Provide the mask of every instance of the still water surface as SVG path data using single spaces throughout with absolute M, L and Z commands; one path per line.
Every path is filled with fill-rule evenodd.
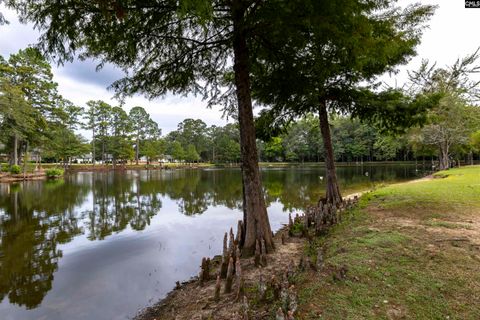
M 105 172 L 101 173 L 75 173 L 57 181 L 33 181 L 15 184 L 0 184 L 0 319 L 50 319 L 128 319 L 135 315 L 138 310 L 157 301 L 173 288 L 177 280 L 186 280 L 197 273 L 202 256 L 214 256 L 221 252 L 223 233 L 241 219 L 242 192 L 240 171 L 236 169 L 206 169 L 194 170 Z M 323 194 L 324 182 L 319 178 L 325 174 L 322 167 L 293 167 L 289 168 L 266 168 L 261 171 L 272 229 L 276 230 L 288 221 L 288 212 L 294 212 L 314 203 Z M 389 165 L 385 166 L 358 166 L 337 168 L 342 190 L 346 193 L 370 188 L 379 183 L 407 180 L 421 175 L 422 171 L 411 165 Z

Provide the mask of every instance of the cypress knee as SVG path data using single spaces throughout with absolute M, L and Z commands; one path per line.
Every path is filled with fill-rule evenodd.
M 234 267 L 233 264 L 233 259 L 234 258 L 230 257 L 228 267 L 226 280 L 225 287 L 225 293 L 230 293 L 232 289 Z
M 273 292 L 274 299 L 277 300 L 278 300 L 280 296 L 281 286 L 279 282 L 274 275 L 273 275 L 270 282 Z
M 244 280 L 241 267 L 240 259 L 237 259 L 236 264 L 235 270 L 236 274 L 237 290 L 237 300 L 239 300 L 244 294 Z
M 261 302 L 265 302 L 266 300 L 266 298 L 267 288 L 262 274 L 260 274 L 260 276 L 258 286 L 259 297 Z
M 317 256 L 316 267 L 318 271 L 321 271 L 323 267 L 323 256 L 322 251 L 320 248 L 317 253 Z
M 256 267 L 260 266 L 260 257 L 261 253 L 260 244 L 259 240 L 257 238 L 255 252 L 254 262 Z
M 278 308 L 278 311 L 277 309 L 275 320 L 286 320 L 285 316 L 282 310 L 282 308 Z
M 223 256 L 227 257 L 228 255 L 228 249 L 227 244 L 228 236 L 227 232 L 225 232 L 223 242 Z
M 214 299 L 215 301 L 219 301 L 220 299 L 221 284 L 220 275 L 217 275 L 217 277 L 215 287 Z
M 293 236 L 293 223 L 294 225 L 292 218 L 291 213 L 289 213 L 289 221 L 288 230 L 289 236 Z
M 265 242 L 262 238 L 261 243 L 261 256 L 260 258 L 261 264 L 263 267 L 267 266 L 267 252 Z
M 220 270 L 220 275 L 222 279 L 226 278 L 227 274 L 228 266 L 228 261 L 226 256 L 222 256 L 222 258 Z

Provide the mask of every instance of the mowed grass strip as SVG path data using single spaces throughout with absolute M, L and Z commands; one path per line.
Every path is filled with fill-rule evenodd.
M 480 166 L 471 166 L 438 173 L 430 180 L 392 185 L 363 196 L 358 207 L 326 236 L 318 239 L 312 245 L 323 245 L 325 265 L 321 272 L 309 271 L 298 277 L 297 285 L 299 292 L 299 319 L 480 319 Z M 338 277 L 338 269 L 347 270 L 345 277 Z M 305 251 L 312 254 L 316 251 L 310 247 Z

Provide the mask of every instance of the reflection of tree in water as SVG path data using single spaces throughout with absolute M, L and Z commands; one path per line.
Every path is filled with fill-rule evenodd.
M 211 206 L 221 205 L 231 209 L 242 210 L 242 195 L 240 170 L 230 170 L 187 170 L 164 172 L 160 173 L 161 177 L 156 178 L 158 182 L 154 186 L 158 192 L 169 197 L 177 202 L 180 212 L 186 215 L 202 214 Z M 320 197 L 324 195 L 325 183 L 320 178 L 324 169 L 308 168 L 297 168 L 293 170 L 278 170 L 272 169 L 262 170 L 262 181 L 264 188 L 267 206 L 277 201 L 283 204 L 283 210 L 288 211 L 300 210 L 317 202 Z M 340 184 L 346 188 L 354 186 L 359 187 L 370 187 L 372 178 L 390 181 L 398 178 L 400 171 L 396 169 L 383 168 L 377 172 L 375 168 L 359 167 L 338 168 L 342 173 L 339 177 Z M 364 173 L 370 169 L 372 176 L 365 177 Z
M 128 226 L 135 230 L 142 230 L 149 224 L 151 219 L 162 207 L 161 199 L 156 189 L 159 181 L 147 175 L 143 175 L 137 178 L 132 178 L 123 174 L 110 174 L 105 174 L 92 175 L 92 185 L 93 209 L 86 212 L 88 216 L 87 228 L 89 229 L 89 239 L 103 239 L 112 233 L 122 231 Z
M 66 243 L 84 232 L 81 221 L 86 225 L 90 239 L 102 239 L 114 232 L 122 231 L 128 226 L 135 230 L 143 230 L 150 222 L 151 217 L 157 213 L 162 206 L 160 196 L 156 190 L 157 180 L 144 177 L 140 180 L 128 178 L 121 174 L 91 174 L 66 177 L 66 181 L 28 182 L 23 184 L 1 185 L 0 192 L 0 302 L 7 294 L 11 303 L 33 308 L 40 304 L 46 294 L 52 288 L 53 274 L 57 269 L 62 253 L 58 248 L 59 244 Z M 77 209 L 86 199 L 90 190 L 93 197 L 93 209 L 85 214 L 79 214 Z
M 323 168 L 313 168 L 306 167 L 293 170 L 266 170 L 262 171 L 262 180 L 265 190 L 267 206 L 274 202 L 280 202 L 283 206 L 283 210 L 291 212 L 297 210 L 301 210 L 316 203 L 324 195 L 325 189 L 325 179 L 320 179 L 324 173 Z M 368 189 L 381 182 L 388 182 L 408 179 L 421 173 L 415 171 L 415 167 L 406 165 L 402 166 L 385 165 L 385 166 L 360 166 L 338 167 L 337 169 L 339 184 L 344 191 L 353 190 Z
M 235 169 L 219 170 L 183 170 L 164 172 L 156 185 L 157 191 L 177 201 L 180 212 L 186 215 L 203 214 L 210 206 L 224 206 L 230 209 L 242 210 L 242 197 L 241 174 L 240 170 Z M 262 180 L 265 192 L 267 205 L 277 201 L 283 203 L 285 211 L 303 208 L 314 201 L 321 195 L 321 186 L 317 175 L 313 175 L 308 172 L 302 174 L 297 170 L 268 170 L 262 172 Z
M 242 205 L 242 192 L 240 171 L 236 170 L 182 170 L 166 172 L 162 175 L 161 183 L 157 184 L 157 189 L 162 195 L 166 195 L 170 198 L 177 201 L 180 212 L 186 215 L 200 214 L 206 211 L 208 207 L 222 205 L 232 209 L 241 209 Z
M 74 206 L 82 202 L 85 197 L 87 190 L 80 190 L 76 187 L 64 185 L 62 181 L 55 181 L 43 184 L 33 183 L 2 185 L 0 193 L 0 302 L 7 294 L 11 303 L 25 306 L 30 309 L 40 304 L 46 294 L 52 288 L 53 274 L 57 269 L 57 263 L 62 254 L 57 248 L 58 243 L 66 243 L 82 231 L 78 224 L 78 220 L 73 210 Z
M 318 174 L 313 174 L 309 171 L 303 171 L 296 169 L 298 170 L 273 170 L 263 171 L 262 180 L 265 190 L 267 206 L 274 202 L 278 202 L 282 203 L 284 211 L 292 211 L 304 208 L 309 205 L 316 202 L 322 194 L 322 186 Z
M 94 173 L 68 176 L 63 180 L 48 182 L 30 182 L 22 184 L 0 184 L 0 301 L 8 295 L 10 302 L 32 308 L 39 305 L 52 286 L 53 276 L 62 253 L 56 246 L 70 241 L 76 236 L 85 232 L 90 240 L 103 239 L 113 233 L 122 231 L 128 227 L 134 230 L 142 230 L 148 226 L 153 216 L 158 213 L 162 206 L 161 197 L 167 196 L 177 202 L 180 212 L 186 215 L 202 214 L 210 206 L 224 206 L 231 209 L 242 210 L 242 191 L 240 169 L 226 170 L 199 170 L 145 171 L 125 173 Z M 281 202 L 285 211 L 298 210 L 316 202 L 324 193 L 324 185 L 320 178 L 323 170 L 307 168 L 298 168 L 294 170 L 262 170 L 262 177 L 267 205 L 277 202 Z M 338 169 L 340 184 L 344 188 L 356 185 L 371 186 L 371 179 L 389 181 L 414 177 L 414 167 L 407 168 L 390 166 L 382 168 L 358 166 Z M 79 208 L 90 195 L 91 209 L 81 213 Z

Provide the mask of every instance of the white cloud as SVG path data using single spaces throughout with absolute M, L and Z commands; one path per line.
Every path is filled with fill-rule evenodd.
M 430 4 L 438 6 L 435 14 L 429 22 L 429 28 L 424 32 L 421 43 L 417 51 L 418 55 L 412 59 L 407 66 L 402 66 L 399 74 L 390 77 L 386 77 L 388 83 L 393 86 L 396 80 L 399 87 L 407 80 L 407 71 L 418 68 L 422 59 L 427 59 L 431 62 L 437 62 L 437 66 L 442 67 L 448 65 L 452 65 L 456 60 L 474 52 L 480 45 L 480 39 L 476 33 L 480 28 L 480 9 L 468 9 L 464 7 L 464 1 L 440 0 L 434 1 L 422 1 L 422 4 Z M 409 0 L 407 1 L 398 1 L 402 6 L 405 5 L 418 2 Z
M 126 99 L 124 107 L 127 112 L 134 106 L 142 106 L 158 124 L 164 134 L 176 129 L 178 123 L 187 118 L 201 119 L 209 125 L 224 125 L 228 122 L 222 118 L 222 113 L 218 108 L 206 109 L 206 103 L 199 98 L 191 97 L 181 97 L 169 95 L 162 99 L 148 100 L 140 96 L 136 96 Z M 81 106 L 85 106 L 87 101 L 92 100 L 102 100 L 112 105 L 120 104 L 113 98 L 114 92 L 108 91 L 104 88 L 96 84 L 89 84 L 60 74 L 54 78 L 59 84 L 59 90 L 63 96 Z M 90 134 L 83 134 L 88 136 Z
M 98 72 L 95 70 L 97 63 L 92 60 L 86 61 L 77 61 L 60 66 L 53 66 L 54 79 L 59 85 L 59 92 L 66 98 L 78 105 L 83 106 L 90 100 L 103 100 L 112 105 L 118 105 L 118 101 L 113 99 L 114 93 L 106 88 L 123 74 L 109 64 Z M 161 99 L 149 100 L 139 96 L 126 99 L 124 107 L 127 111 L 137 105 L 145 108 L 159 125 L 164 134 L 176 129 L 178 123 L 187 118 L 201 119 L 209 125 L 224 125 L 228 122 L 222 118 L 222 113 L 219 108 L 208 109 L 205 102 L 198 98 L 192 96 L 182 97 L 169 94 Z M 4 5 L 0 5 L 0 10 L 11 24 L 0 26 L 0 54 L 6 57 L 31 44 L 35 44 L 39 34 L 30 24 L 24 25 L 18 22 L 17 15 L 11 10 L 5 9 Z M 83 136 L 91 136 L 88 132 L 82 131 Z

